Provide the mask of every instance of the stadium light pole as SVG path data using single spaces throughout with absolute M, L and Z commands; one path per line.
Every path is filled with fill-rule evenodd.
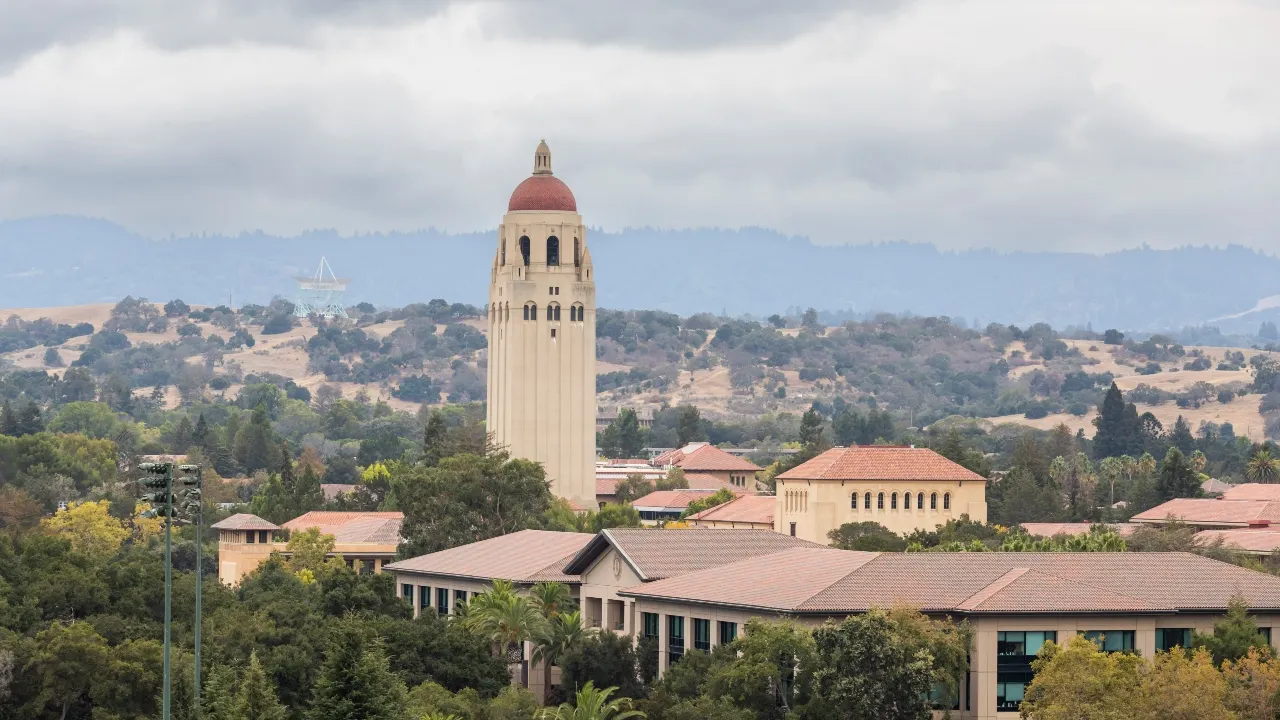
M 202 588 L 203 584 L 202 565 L 202 536 L 203 514 L 202 481 L 202 466 L 185 464 L 177 468 L 184 473 L 188 473 L 181 478 L 181 483 L 189 488 L 184 495 L 183 509 L 188 513 L 194 512 L 196 554 L 195 569 L 194 665 L 194 709 L 196 718 L 201 717 L 201 661 L 202 639 Z
M 172 544 L 171 531 L 173 515 L 173 464 L 168 462 L 140 463 L 139 468 L 148 478 L 141 481 L 142 485 L 157 491 L 142 496 L 150 502 L 160 504 L 144 514 L 150 518 L 163 514 L 165 521 L 165 595 L 163 645 L 163 669 L 162 720 L 171 720 L 171 633 L 172 611 Z M 160 506 L 159 512 L 155 508 Z

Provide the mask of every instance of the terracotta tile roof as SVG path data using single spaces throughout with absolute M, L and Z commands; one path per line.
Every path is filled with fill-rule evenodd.
M 1227 527 L 1260 524 L 1280 523 L 1280 501 L 1189 498 L 1177 498 L 1133 516 L 1130 522 L 1143 523 L 1161 523 L 1172 517 L 1192 525 L 1214 525 Z
M 227 530 L 276 530 L 280 527 L 255 515 L 244 513 L 238 513 L 210 526 L 212 529 Z
M 749 461 L 726 452 L 708 443 L 700 442 L 665 452 L 652 461 L 653 466 L 662 466 L 673 465 L 681 468 L 688 472 L 706 471 L 733 471 L 756 472 L 762 469 Z
M 1249 553 L 1268 554 L 1280 549 L 1280 529 L 1275 530 L 1265 529 L 1232 529 L 1230 530 L 1204 530 L 1196 533 L 1193 539 L 1193 543 L 1198 546 L 1204 546 L 1211 545 L 1221 538 L 1224 547 L 1233 548 Z
M 596 483 L 596 496 L 616 496 L 617 486 L 620 480 L 616 479 L 602 479 L 597 476 Z
M 779 479 L 828 480 L 879 480 L 883 481 L 902 480 L 985 481 L 983 477 L 947 459 L 930 449 L 887 446 L 854 446 L 829 449 L 817 457 L 779 475 Z
M 352 512 L 312 511 L 285 523 L 282 527 L 290 531 L 303 530 L 314 527 L 324 534 L 333 536 L 337 544 L 350 543 L 398 544 L 400 540 L 399 532 L 403 519 L 403 512 Z
M 580 577 L 562 572 L 566 563 L 595 536 L 589 534 L 531 530 L 518 532 L 401 561 L 384 566 L 390 570 L 487 580 L 503 579 L 519 583 L 531 583 L 543 581 L 580 582 Z
M 1217 482 L 1224 487 L 1215 491 L 1221 493 L 1224 500 L 1280 500 L 1280 484 L 1247 483 L 1236 485 L 1228 485 L 1212 479 L 1205 482 Z
M 769 610 L 797 614 L 841 614 L 904 603 L 927 612 L 969 614 L 1155 612 L 1224 610 L 1234 594 L 1242 594 L 1254 610 L 1280 610 L 1280 578 L 1187 553 L 857 553 L 837 550 L 801 548 L 753 558 L 627 589 L 621 595 Z M 844 566 L 852 569 L 832 580 Z
M 320 485 L 323 493 L 325 500 L 333 500 L 342 495 L 354 492 L 358 486 L 353 484 L 347 484 L 328 483 Z
M 683 490 L 664 490 L 652 492 L 633 501 L 632 505 L 638 509 L 676 509 L 683 510 L 693 501 L 706 499 L 718 491 L 712 490 Z M 729 487 L 737 496 L 746 494 L 740 489 Z
M 795 547 L 823 548 L 824 546 L 764 529 L 733 529 L 699 528 L 672 529 L 612 528 L 597 534 L 565 568 L 568 573 L 581 574 L 610 547 L 616 548 L 641 579 L 647 581 L 677 576 Z
M 1089 533 L 1094 524 L 1090 523 L 1032 523 L 1021 523 L 1020 527 L 1032 536 L 1049 538 L 1059 535 L 1081 535 Z M 1140 525 L 1129 523 L 1118 523 L 1107 526 L 1123 537 L 1129 537 Z
M 738 522 L 763 524 L 772 526 L 777 502 L 777 497 L 770 495 L 743 495 L 732 501 L 689 516 L 690 521 Z

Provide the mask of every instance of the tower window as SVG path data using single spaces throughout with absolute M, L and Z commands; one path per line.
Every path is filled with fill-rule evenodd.
M 557 304 L 552 304 L 548 306 L 547 313 L 547 317 L 549 321 L 560 321 L 560 306 Z
M 524 306 L 524 320 L 537 321 L 537 305 L 530 303 Z
M 575 237 L 574 240 L 574 264 L 575 268 L 580 267 L 581 263 L 580 258 L 580 242 L 579 238 Z
M 547 241 L 547 264 L 550 266 L 557 266 L 560 264 L 559 255 L 559 239 L 555 236 L 550 236 Z
M 527 267 L 530 263 L 530 239 L 526 236 L 522 236 L 519 241 L 520 245 L 520 249 L 523 259 L 523 264 Z
M 550 332 L 551 332 L 551 338 L 554 340 L 556 337 L 556 329 L 552 328 Z
M 505 267 L 506 261 L 506 251 L 507 243 L 505 237 L 501 240 L 500 261 L 500 265 Z

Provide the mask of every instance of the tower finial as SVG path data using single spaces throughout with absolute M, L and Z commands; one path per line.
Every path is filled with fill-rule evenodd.
M 535 161 L 533 174 L 538 175 L 548 175 L 552 174 L 550 151 L 544 139 L 540 141 L 535 153 Z

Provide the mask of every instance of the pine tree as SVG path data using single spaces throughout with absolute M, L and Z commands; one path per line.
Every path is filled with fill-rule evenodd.
M 1170 434 L 1169 439 L 1183 454 L 1190 455 L 1195 449 L 1195 439 L 1186 421 L 1180 414 L 1176 420 L 1174 428 Z
M 1176 447 L 1170 447 L 1161 465 L 1157 487 L 1161 496 L 1165 500 L 1180 498 L 1196 497 L 1200 492 L 1200 484 L 1195 471 L 1181 451 Z
M 617 426 L 617 440 L 621 458 L 638 458 L 645 444 L 644 434 L 635 411 L 629 408 L 621 411 L 618 417 L 613 424 Z
M 40 408 L 34 401 L 29 401 L 18 414 L 17 427 L 17 435 L 23 436 L 28 435 L 33 435 L 44 431 L 45 428 L 44 421 Z
M 234 452 L 236 459 L 247 473 L 251 473 L 260 469 L 266 469 L 272 466 L 273 449 L 272 444 L 272 431 L 266 408 L 260 403 L 253 412 L 250 422 L 241 428 L 235 439 Z
M 678 444 L 682 447 L 691 443 L 706 440 L 705 432 L 703 428 L 702 421 L 698 407 L 689 405 L 682 407 L 679 412 L 677 430 Z
M 303 469 L 300 477 L 296 483 L 293 498 L 294 508 L 299 515 L 318 509 L 324 504 L 324 496 L 319 477 L 312 466 L 306 465 Z
M 18 426 L 17 417 L 10 402 L 7 399 L 0 410 L 0 434 L 8 436 L 18 436 Z
M 334 632 L 315 686 L 312 708 L 307 720 L 408 720 L 406 705 L 407 693 L 403 681 L 390 670 L 387 658 L 377 641 L 369 637 L 368 629 L 355 620 L 342 620 Z
M 250 658 L 250 663 L 243 676 L 231 714 L 231 720 L 284 720 L 288 717 L 284 707 L 280 704 L 274 684 L 263 669 L 254 650 Z
M 439 411 L 432 411 L 427 421 L 424 433 L 424 445 L 423 464 L 429 468 L 438 465 L 439 461 L 448 454 L 446 448 L 448 436 L 448 429 L 443 414 Z
M 297 480 L 294 470 L 292 456 L 286 439 L 281 444 L 281 462 L 279 474 L 281 482 L 286 492 L 296 497 L 298 493 Z
M 1094 447 L 1095 457 L 1101 458 L 1125 455 L 1129 449 L 1130 439 L 1130 432 L 1126 425 L 1124 397 L 1114 381 L 1107 392 L 1099 409 L 1099 415 L 1096 421 L 1096 433 L 1094 439 Z
M 232 667 L 224 665 L 213 666 L 207 676 L 201 699 L 202 720 L 233 720 L 237 689 L 239 682 L 236 671 Z
M 193 444 L 194 428 L 188 416 L 184 415 L 179 422 L 177 427 L 174 432 L 172 448 L 175 453 L 182 454 L 186 453 Z
M 202 450 L 206 456 L 211 456 L 210 429 L 203 413 L 200 413 L 192 433 L 191 442 Z

